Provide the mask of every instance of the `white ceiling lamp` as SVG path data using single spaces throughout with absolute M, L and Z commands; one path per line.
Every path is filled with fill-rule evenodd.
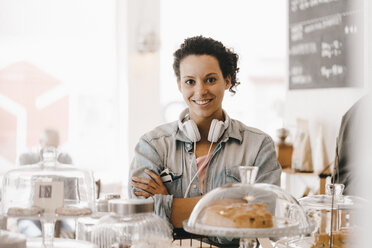
M 140 53 L 154 53 L 158 51 L 160 46 L 159 29 L 159 22 L 160 0 L 143 0 L 141 1 L 136 1 L 139 6 L 138 13 L 138 30 L 136 42 L 137 50 Z
M 156 32 L 154 31 L 150 31 L 143 33 L 138 36 L 137 44 L 137 48 L 138 52 L 143 53 L 153 53 L 157 52 L 160 46 L 160 43 L 159 38 Z

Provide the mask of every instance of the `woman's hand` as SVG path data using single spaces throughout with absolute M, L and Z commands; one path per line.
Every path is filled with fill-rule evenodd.
M 146 192 L 139 191 L 141 192 L 135 192 L 133 193 L 137 196 L 143 196 L 147 198 L 152 196 L 156 194 L 159 194 L 168 195 L 168 192 L 166 188 L 158 175 L 153 172 L 149 170 L 145 169 L 145 173 L 146 173 L 152 178 L 148 179 L 146 178 L 132 177 L 131 185 L 134 187 L 145 191 Z

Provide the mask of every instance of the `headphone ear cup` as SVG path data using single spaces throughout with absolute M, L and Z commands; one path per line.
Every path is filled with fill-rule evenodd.
M 213 119 L 211 123 L 210 129 L 208 135 L 208 141 L 213 142 L 211 143 L 216 143 L 218 140 L 222 135 L 225 130 L 225 123 L 222 121 L 216 120 L 218 119 Z
M 187 137 L 193 142 L 197 142 L 200 141 L 201 137 L 197 126 L 195 122 L 193 120 L 189 120 L 183 123 L 182 124 L 182 129 Z

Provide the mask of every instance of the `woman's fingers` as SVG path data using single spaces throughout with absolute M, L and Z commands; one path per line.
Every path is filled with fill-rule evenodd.
M 153 179 L 156 184 L 156 186 L 154 186 L 155 190 L 154 194 L 159 194 L 168 195 L 168 193 L 167 188 L 166 188 L 161 180 L 160 176 L 150 170 L 146 169 L 145 168 L 145 173 L 146 173 Z
M 132 177 L 131 185 L 136 188 L 141 189 L 153 195 L 158 194 L 168 195 L 168 193 L 167 188 L 166 188 L 161 180 L 160 176 L 153 172 L 149 170 L 145 169 L 145 173 L 147 173 L 150 177 L 150 179 L 137 177 Z
M 146 169 L 145 168 L 145 173 L 147 173 L 155 182 L 156 183 L 159 185 L 161 185 L 164 183 L 161 180 L 160 176 L 150 170 Z
M 131 183 L 132 186 L 137 188 L 140 189 L 141 189 L 149 193 L 154 194 L 155 190 L 156 189 L 148 184 L 139 183 L 132 180 Z
M 154 188 L 158 185 L 150 178 L 151 179 L 146 178 L 132 177 L 132 182 L 134 182 L 148 185 Z
M 152 196 L 153 195 L 147 192 L 135 192 L 133 193 L 137 196 L 143 196 L 147 198 Z

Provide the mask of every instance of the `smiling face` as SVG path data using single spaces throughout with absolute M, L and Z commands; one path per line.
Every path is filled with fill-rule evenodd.
M 231 83 L 230 76 L 224 78 L 217 59 L 213 56 L 207 55 L 189 55 L 180 61 L 180 79 L 178 82 L 178 87 L 183 96 L 183 97 L 189 108 L 190 114 L 190 119 L 194 120 L 196 123 L 200 123 L 206 120 L 210 121 L 213 119 L 217 119 L 222 120 L 223 115 L 222 106 L 222 102 L 225 90 L 229 89 Z

